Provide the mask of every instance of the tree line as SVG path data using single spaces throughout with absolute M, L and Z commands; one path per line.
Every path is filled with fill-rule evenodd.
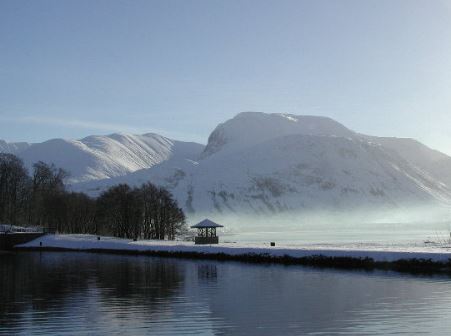
M 73 192 L 67 190 L 64 182 L 68 175 L 64 170 L 42 162 L 34 164 L 31 176 L 21 160 L 13 154 L 0 153 L 0 223 L 23 226 L 37 226 L 54 229 L 61 233 L 72 233 L 110 235 L 123 238 L 164 239 L 174 239 L 178 235 L 186 230 L 185 215 L 172 196 L 166 189 L 156 186 L 149 182 L 137 187 L 131 187 L 125 184 L 116 185 L 103 192 L 98 198 L 92 198 L 83 193 Z

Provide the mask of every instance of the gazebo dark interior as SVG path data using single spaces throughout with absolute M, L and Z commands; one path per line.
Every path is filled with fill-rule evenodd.
M 191 228 L 195 228 L 198 230 L 198 234 L 195 238 L 195 244 L 218 244 L 219 240 L 217 235 L 216 234 L 216 228 L 219 227 L 224 227 L 221 225 L 213 222 L 207 219 L 206 219 L 195 225 L 191 226 Z

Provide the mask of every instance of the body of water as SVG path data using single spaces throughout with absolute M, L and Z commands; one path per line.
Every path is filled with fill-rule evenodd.
M 451 244 L 450 225 L 447 221 L 446 223 L 428 223 L 424 224 L 408 223 L 385 223 L 366 225 L 334 225 L 332 230 L 331 225 L 313 228 L 309 226 L 296 228 L 282 229 L 276 227 L 264 229 L 258 228 L 254 229 L 245 227 L 228 231 L 220 232 L 220 241 L 227 242 L 258 243 L 273 241 L 283 244 L 304 245 L 315 244 L 328 244 L 332 245 L 355 244 L 366 244 L 406 246 L 423 246 L 425 241 L 432 241 L 447 244 Z
M 16 254 L 0 256 L 0 335 L 263 335 L 365 335 L 416 334 L 445 335 L 451 328 L 451 278 L 414 276 L 385 272 L 338 271 L 292 266 L 249 264 L 237 262 L 222 262 L 139 256 L 125 256 L 82 253 L 22 252 Z

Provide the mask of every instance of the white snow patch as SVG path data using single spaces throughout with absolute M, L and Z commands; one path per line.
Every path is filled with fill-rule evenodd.
M 268 244 L 221 243 L 217 245 L 195 245 L 191 242 L 177 241 L 135 241 L 101 236 L 101 240 L 97 240 L 97 236 L 89 235 L 47 235 L 17 247 L 39 247 L 41 242 L 43 247 L 61 248 L 77 250 L 88 250 L 93 249 L 102 250 L 133 251 L 142 252 L 146 251 L 163 252 L 192 252 L 208 254 L 215 254 L 222 253 L 233 256 L 244 255 L 268 255 L 274 257 L 280 257 L 287 256 L 295 258 L 314 256 L 335 257 L 370 258 L 376 261 L 382 261 L 391 262 L 399 260 L 424 259 L 436 262 L 447 262 L 451 257 L 451 248 L 447 247 L 411 246 L 413 247 L 380 246 L 356 244 L 340 245 L 310 245 L 306 246 L 294 245 L 284 245 L 272 247 Z

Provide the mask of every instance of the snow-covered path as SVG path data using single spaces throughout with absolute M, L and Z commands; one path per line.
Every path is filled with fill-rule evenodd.
M 391 262 L 399 260 L 420 259 L 430 260 L 436 262 L 448 262 L 451 257 L 451 247 L 433 246 L 392 246 L 356 244 L 337 245 L 288 245 L 272 247 L 268 244 L 260 243 L 249 244 L 241 243 L 221 243 L 217 245 L 195 245 L 191 242 L 175 241 L 136 241 L 107 237 L 97 240 L 97 236 L 89 235 L 47 235 L 28 243 L 16 246 L 20 248 L 33 248 L 40 247 L 41 242 L 43 248 L 60 248 L 78 250 L 108 250 L 135 252 L 179 252 L 209 254 L 224 254 L 232 256 L 258 255 L 274 257 L 281 257 L 285 256 L 297 258 L 316 256 L 335 257 L 370 258 L 377 262 Z

